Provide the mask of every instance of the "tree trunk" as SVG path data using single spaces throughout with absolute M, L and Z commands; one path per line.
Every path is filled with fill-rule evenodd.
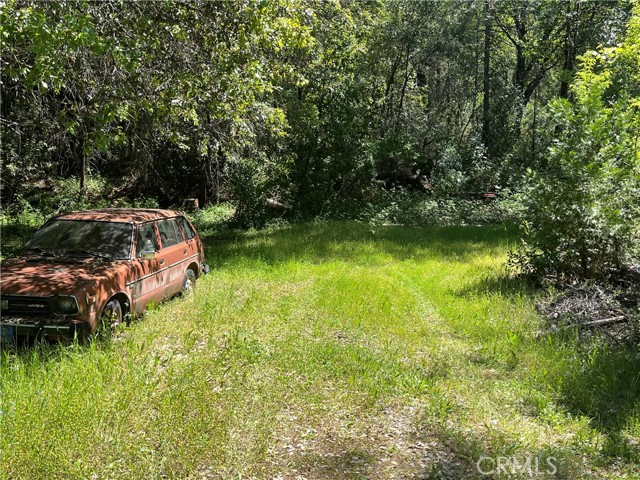
M 221 145 L 219 145 L 217 151 L 216 155 L 215 170 L 214 174 L 215 176 L 214 180 L 215 188 L 215 198 L 216 204 L 219 204 L 221 199 L 220 195 L 221 183 L 221 176 L 224 168 L 225 162 L 225 156 Z
M 524 94 L 525 88 L 526 63 L 522 46 L 518 45 L 516 48 L 516 66 L 514 74 L 514 83 L 518 91 Z
M 538 95 L 538 91 L 536 89 L 534 97 L 533 115 L 532 128 L 532 141 L 531 146 L 532 162 L 532 166 L 536 166 L 536 140 L 537 118 Z
M 83 134 L 80 147 L 81 162 L 80 169 L 80 188 L 79 195 L 81 199 L 84 199 L 86 195 L 86 187 L 87 163 L 87 154 L 86 141 L 85 134 Z
M 483 78 L 483 117 L 482 140 L 488 155 L 490 158 L 490 151 L 491 147 L 490 142 L 490 59 L 491 37 L 490 10 L 490 0 L 485 0 L 484 41 Z
M 87 165 L 86 156 L 83 151 L 81 168 L 80 183 L 80 194 L 81 198 L 84 198 L 86 194 L 86 173 Z
M 560 90 L 559 94 L 561 98 L 569 98 L 569 78 L 570 74 L 573 70 L 575 53 L 575 47 L 573 44 L 572 25 L 573 21 L 570 17 L 572 8 L 571 1 L 568 1 L 566 5 L 565 32 L 563 50 L 563 69 L 561 79 Z

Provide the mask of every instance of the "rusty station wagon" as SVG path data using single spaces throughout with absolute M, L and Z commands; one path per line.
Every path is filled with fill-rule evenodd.
M 2 261 L 0 283 L 1 311 L 0 326 L 4 340 L 24 335 L 32 337 L 88 337 L 100 326 L 115 326 L 122 323 L 130 315 L 143 311 L 151 301 L 160 301 L 193 288 L 197 278 L 209 270 L 204 261 L 203 245 L 194 227 L 184 215 L 176 211 L 155 209 L 105 209 L 61 214 L 47 221 L 27 242 L 19 256 Z

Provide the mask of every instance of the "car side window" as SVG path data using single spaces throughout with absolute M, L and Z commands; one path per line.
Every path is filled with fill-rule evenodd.
M 178 244 L 184 240 L 177 224 L 173 218 L 168 220 L 163 220 L 157 222 L 158 229 L 161 237 L 162 247 L 165 248 Z
M 136 248 L 136 256 L 140 257 L 148 253 L 152 253 L 160 249 L 159 247 L 154 228 L 152 223 L 147 224 L 139 225 L 138 230 Z
M 195 237 L 195 232 L 189 223 L 185 218 L 186 217 L 178 217 L 178 220 L 187 239 L 191 239 Z

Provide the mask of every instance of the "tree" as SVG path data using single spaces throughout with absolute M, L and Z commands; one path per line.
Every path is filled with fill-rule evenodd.
M 542 156 L 529 154 L 529 147 L 544 148 L 553 136 L 543 134 L 549 111 L 543 107 L 572 78 L 575 57 L 598 44 L 615 42 L 628 7 L 614 2 L 588 4 L 571 0 L 562 4 L 546 0 L 421 2 L 407 0 L 371 2 L 264 0 L 169 2 L 46 2 L 10 0 L 0 6 L 2 53 L 2 203 L 7 206 L 22 197 L 36 204 L 62 183 L 77 202 L 42 201 L 53 209 L 89 206 L 93 201 L 137 203 L 142 197 L 161 205 L 180 204 L 185 197 L 198 197 L 202 206 L 230 199 L 243 223 L 261 223 L 270 215 L 268 205 L 289 204 L 288 213 L 303 217 L 332 214 L 355 215 L 360 207 L 380 197 L 380 186 L 413 185 L 424 191 L 447 192 L 519 187 L 524 168 Z M 535 121 L 528 122 L 535 91 Z M 100 179 L 104 188 L 96 194 L 93 179 Z

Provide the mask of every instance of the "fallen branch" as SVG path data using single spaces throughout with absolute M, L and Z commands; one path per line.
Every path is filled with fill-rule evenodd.
M 293 207 L 289 204 L 283 203 L 271 198 L 270 198 L 266 200 L 267 205 L 276 210 L 283 212 L 292 210 Z
M 596 320 L 583 323 L 572 323 L 572 324 L 544 331 L 540 331 L 535 334 L 535 338 L 539 338 L 548 334 L 555 333 L 577 327 L 579 329 L 618 323 L 630 320 L 626 315 L 618 315 L 620 316 L 611 317 L 603 319 Z
M 621 315 L 613 317 L 587 322 L 583 324 L 578 324 L 578 326 L 585 327 L 598 326 L 608 324 L 618 323 L 629 320 L 626 315 Z

